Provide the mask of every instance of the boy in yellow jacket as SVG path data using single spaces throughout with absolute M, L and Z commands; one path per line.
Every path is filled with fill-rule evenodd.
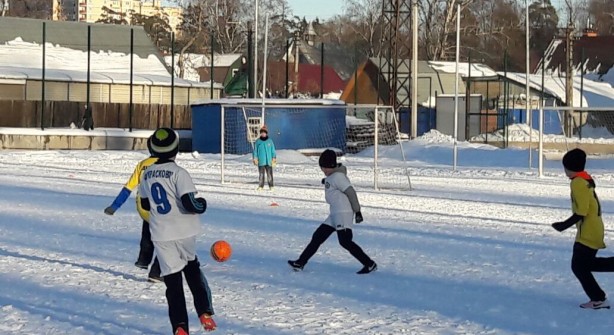
M 138 163 L 129 179 L 111 205 L 104 209 L 105 214 L 112 215 L 122 206 L 129 197 L 131 193 L 140 183 L 142 172 L 158 160 L 152 153 L 151 144 L 151 136 L 147 141 L 147 147 L 151 156 L 143 160 Z M 153 258 L 154 252 L 154 246 L 151 239 L 151 234 L 149 224 L 149 212 L 142 208 L 137 192 L 136 201 L 136 209 L 143 221 L 140 244 L 140 251 L 135 266 L 143 269 L 147 269 Z M 161 272 L 159 263 L 156 257 L 151 267 L 148 277 L 148 281 L 153 282 L 162 282 Z
M 566 175 L 571 179 L 572 216 L 565 221 L 552 224 L 552 227 L 558 231 L 562 231 L 576 224 L 577 231 L 574 245 L 571 265 L 572 271 L 580 282 L 590 301 L 580 305 L 581 308 L 594 309 L 611 308 L 605 293 L 600 287 L 591 272 L 614 272 L 614 257 L 596 257 L 598 250 L 606 247 L 604 241 L 604 225 L 602 219 L 600 203 L 595 191 L 596 186 L 592 177 L 585 171 L 586 153 L 580 149 L 573 149 L 565 154 L 563 161 Z

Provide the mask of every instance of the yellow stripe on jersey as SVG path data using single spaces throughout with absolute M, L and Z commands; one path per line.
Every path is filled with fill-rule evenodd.
M 578 177 L 571 180 L 571 191 L 572 207 L 573 213 L 583 216 L 583 220 L 576 224 L 577 230 L 576 237 L 576 241 L 588 247 L 595 249 L 602 249 L 606 247 L 604 241 L 604 225 L 601 216 L 600 209 L 600 205 L 595 193 L 594 189 L 587 180 Z
M 155 163 L 159 159 L 154 157 L 149 158 L 145 159 L 138 163 L 133 173 L 128 181 L 125 185 L 126 188 L 132 191 L 137 187 L 140 182 L 142 174 L 148 167 Z M 136 207 L 139 214 L 144 221 L 149 221 L 149 212 L 144 210 L 141 206 L 139 199 L 138 193 L 137 191 L 136 202 Z

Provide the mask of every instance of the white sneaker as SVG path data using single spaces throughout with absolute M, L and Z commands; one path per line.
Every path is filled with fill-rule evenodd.
M 581 308 L 590 309 L 610 309 L 610 305 L 608 300 L 606 299 L 603 301 L 590 301 L 586 303 L 581 304 L 580 306 Z
M 269 191 L 274 191 L 274 187 L 269 187 Z
M 259 191 L 263 191 L 263 187 L 259 187 L 255 190 Z

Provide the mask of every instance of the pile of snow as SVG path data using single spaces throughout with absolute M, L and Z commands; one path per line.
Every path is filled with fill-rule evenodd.
M 586 125 L 583 129 L 583 138 L 573 137 L 570 138 L 563 135 L 545 134 L 542 141 L 549 143 L 574 143 L 597 144 L 614 144 L 614 137 L 606 128 L 593 128 Z M 507 138 L 509 142 L 528 142 L 531 140 L 535 142 L 539 141 L 539 137 L 540 131 L 531 128 L 525 124 L 513 124 L 507 127 Z M 505 141 L 506 135 L 504 128 L 487 134 L 482 134 L 475 136 L 470 139 L 471 142 L 500 141 Z
M 423 135 L 416 138 L 415 141 L 417 141 L 423 143 L 433 144 L 438 143 L 454 143 L 454 139 L 453 136 L 447 135 L 440 132 L 434 129 L 433 129 L 428 132 L 423 134 Z
M 507 137 L 510 142 L 527 142 L 531 139 L 534 141 L 538 140 L 539 136 L 539 131 L 532 129 L 526 124 L 513 124 L 507 127 Z M 491 133 L 485 134 L 481 134 L 470 138 L 470 141 L 476 141 L 474 142 L 485 141 L 504 141 L 506 137 L 505 131 L 504 129 L 500 129 Z
M 346 128 L 348 128 L 352 126 L 371 125 L 374 125 L 374 122 L 372 121 L 367 120 L 358 118 L 353 116 L 346 116 Z

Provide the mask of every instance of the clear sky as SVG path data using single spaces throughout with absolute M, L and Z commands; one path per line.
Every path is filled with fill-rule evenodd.
M 338 14 L 341 14 L 344 3 L 344 0 L 288 0 L 288 2 L 293 11 L 294 15 L 301 17 L 305 16 L 308 19 L 315 19 L 317 16 L 321 19 L 326 19 Z

